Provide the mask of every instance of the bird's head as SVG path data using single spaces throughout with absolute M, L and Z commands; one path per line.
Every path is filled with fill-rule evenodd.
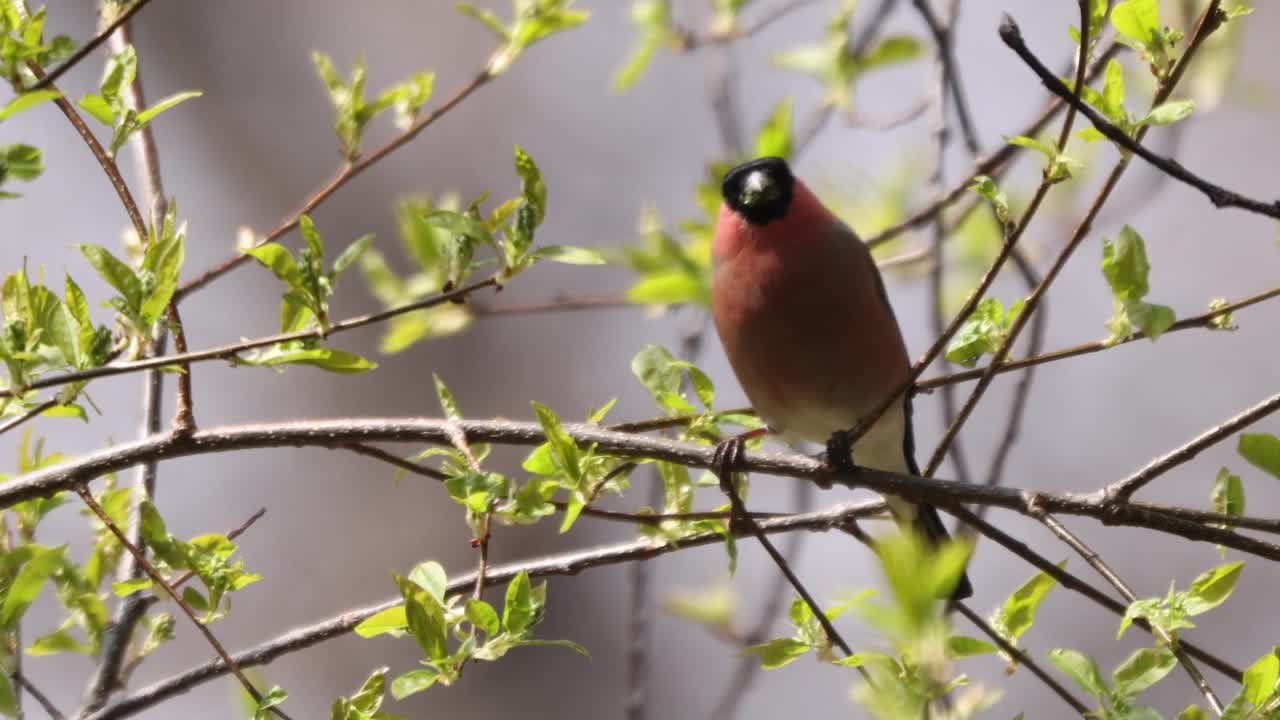
M 752 225 L 764 225 L 787 216 L 795 193 L 796 180 L 784 159 L 776 157 L 763 157 L 735 167 L 726 174 L 722 184 L 722 194 L 725 206 Z

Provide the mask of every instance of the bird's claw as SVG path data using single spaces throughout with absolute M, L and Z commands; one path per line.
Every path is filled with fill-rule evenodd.
M 847 431 L 837 431 L 832 433 L 827 442 L 825 457 L 827 466 L 838 473 L 857 473 L 861 469 L 853 462 L 851 437 Z M 821 484 L 826 488 L 831 488 L 830 481 Z
M 738 435 L 721 441 L 715 448 L 710 468 L 719 480 L 721 489 L 726 492 L 733 491 L 732 474 L 743 465 L 745 449 L 745 437 Z

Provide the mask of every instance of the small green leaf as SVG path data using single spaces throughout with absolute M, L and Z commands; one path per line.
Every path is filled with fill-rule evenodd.
M 583 478 L 581 463 L 581 452 L 573 438 L 564 430 L 558 417 L 550 408 L 534 401 L 533 407 L 551 448 L 552 456 L 558 471 L 564 473 L 575 487 L 581 485 Z
M 358 624 L 354 629 L 357 634 L 364 638 L 368 638 L 388 633 L 396 634 L 407 628 L 408 624 L 406 614 L 405 605 L 401 604 L 379 612 Z
M 1169 125 L 1182 120 L 1191 115 L 1194 110 L 1194 102 L 1189 100 L 1171 101 L 1154 108 L 1138 123 L 1142 125 Z
M 961 635 L 953 635 L 947 639 L 947 653 L 950 658 L 962 658 L 983 655 L 997 652 L 998 648 L 993 644 L 977 638 Z
M 792 132 L 792 121 L 793 109 L 791 99 L 785 96 L 776 106 L 761 128 L 756 137 L 755 144 L 755 157 L 780 157 L 786 159 L 790 159 L 793 147 Z
M 1251 464 L 1280 480 L 1280 438 L 1270 434 L 1256 434 L 1244 433 L 1239 436 L 1237 451 L 1240 455 Z
M 1058 584 L 1050 574 L 1039 572 L 1011 594 L 1006 600 L 1001 611 L 1002 624 L 1007 638 L 1014 641 L 1033 625 L 1038 608 L 1049 592 Z M 1058 566 L 1064 568 L 1066 563 L 1064 559 Z
M 62 564 L 66 544 L 55 548 L 32 546 L 32 555 L 20 568 L 8 588 L 0 608 L 0 627 L 12 629 L 39 594 L 45 583 L 56 569 Z
M 744 656 L 757 656 L 760 660 L 762 669 L 769 670 L 782 667 L 807 653 L 811 649 L 809 645 L 793 638 L 775 638 L 763 643 L 744 647 L 740 654 Z
M 202 91 L 194 90 L 180 92 L 165 98 L 137 114 L 136 120 L 139 126 L 145 126 L 158 115 L 188 100 L 203 96 Z
M 101 123 L 109 127 L 113 126 L 115 121 L 115 113 L 110 103 L 99 95 L 89 94 L 77 101 L 77 105 Z
M 129 580 L 116 582 L 112 583 L 112 592 L 118 597 L 125 597 L 140 591 L 150 588 L 152 584 L 151 578 L 145 576 Z
M 515 578 L 510 581 L 507 588 L 503 613 L 502 625 L 506 632 L 518 635 L 529 629 L 533 625 L 534 617 L 533 592 L 527 572 L 522 570 Z
M 566 246 L 544 246 L 534 251 L 531 256 L 536 259 L 545 259 L 564 264 L 581 265 L 601 265 L 607 262 L 603 254 L 594 249 Z
M 299 281 L 299 272 L 295 261 L 288 249 L 278 243 L 272 242 L 248 249 L 245 254 L 250 255 L 282 281 L 291 286 L 295 286 Z
M 1176 720 L 1212 720 L 1211 715 L 1197 705 L 1190 705 L 1178 714 Z M 1221 717 L 1227 718 L 1226 713 Z
M 265 720 L 274 715 L 269 710 L 284 703 L 289 694 L 282 688 L 278 686 L 274 686 L 263 695 L 262 700 L 258 702 L 254 715 L 254 720 Z
M 1215 481 L 1211 497 L 1212 508 L 1215 512 L 1238 517 L 1243 515 L 1245 510 L 1245 495 L 1242 481 L 1240 477 L 1231 473 L 1227 468 L 1223 466 L 1219 471 Z
M 439 674 L 432 669 L 419 669 L 404 673 L 393 680 L 391 687 L 392 696 L 398 701 L 429 688 L 437 681 Z
M 419 587 L 427 591 L 435 600 L 443 605 L 448 585 L 445 570 L 439 562 L 429 561 L 416 565 L 409 574 L 408 579 Z
M 0 122 L 15 115 L 33 108 L 47 101 L 60 97 L 60 92 L 46 89 L 27 92 L 21 94 L 9 101 L 4 107 L 0 108 Z
M 501 629 L 500 619 L 493 607 L 485 601 L 472 598 L 467 603 L 465 611 L 466 617 L 477 629 L 481 630 L 491 637 L 497 635 Z
M 1117 667 L 1113 674 L 1114 691 L 1117 696 L 1128 698 L 1135 698 L 1147 689 L 1161 680 L 1177 665 L 1177 659 L 1167 647 L 1162 646 L 1158 648 L 1142 648 L 1134 653 Z
M 1184 608 L 1192 616 L 1201 614 L 1210 610 L 1225 602 L 1232 593 L 1244 565 L 1242 561 L 1225 564 L 1201 574 L 1192 582 Z
M 1261 657 L 1246 669 L 1243 679 L 1243 691 L 1251 705 L 1259 709 L 1275 694 L 1277 681 L 1280 680 L 1280 660 L 1277 656 L 1278 649 L 1273 647 L 1272 651 Z
M 1108 690 L 1093 659 L 1077 651 L 1063 648 L 1054 648 L 1047 653 L 1051 662 L 1063 672 L 1072 678 L 1081 688 L 1094 697 L 1101 698 L 1108 694 Z
M 375 236 L 371 233 L 363 235 L 354 241 L 335 259 L 332 270 L 335 275 L 340 274 L 359 258 L 370 246 Z
M 141 282 L 130 267 L 100 245 L 82 244 L 77 247 L 102 278 L 123 296 L 129 307 L 140 308 L 143 300 Z

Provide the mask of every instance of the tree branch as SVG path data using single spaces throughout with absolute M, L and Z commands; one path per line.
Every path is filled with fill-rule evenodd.
M 80 63 L 111 36 L 116 30 L 129 22 L 131 18 L 149 4 L 152 0 L 137 0 L 122 12 L 108 25 L 83 46 L 77 50 L 61 65 L 42 77 L 32 86 L 24 91 L 33 91 L 48 88 L 68 71 Z

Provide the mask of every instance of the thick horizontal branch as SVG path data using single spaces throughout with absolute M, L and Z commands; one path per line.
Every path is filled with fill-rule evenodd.
M 681 550 L 723 542 L 724 536 L 718 532 L 704 532 L 684 538 L 678 543 L 659 544 L 647 539 L 557 555 L 533 561 L 488 568 L 485 579 L 493 583 L 507 582 L 524 570 L 532 577 L 575 575 L 592 568 L 644 560 Z M 234 654 L 231 659 L 242 669 L 266 664 L 284 655 L 299 651 L 347 633 L 364 620 L 403 601 L 397 597 L 374 605 L 349 611 L 325 621 L 293 630 L 251 649 Z M 106 720 L 128 717 L 229 672 L 228 667 L 220 661 L 214 660 L 139 690 L 114 702 L 82 720 Z M 820 512 L 797 514 L 758 522 L 764 532 L 775 533 L 802 530 L 825 531 L 855 520 L 880 513 L 884 509 L 879 502 L 839 505 Z M 448 587 L 448 595 L 466 594 L 474 587 L 476 576 L 474 571 L 452 578 Z
M 367 418 L 306 421 L 211 428 L 188 434 L 164 434 L 95 452 L 84 457 L 20 476 L 0 487 L 0 507 L 74 488 L 105 473 L 122 470 L 141 462 L 252 448 L 305 446 L 344 449 L 354 442 L 425 442 L 446 445 L 460 428 L 468 441 L 531 446 L 544 442 L 541 425 L 531 422 L 394 418 Z M 1090 494 L 1048 493 L 924 478 L 863 468 L 852 474 L 838 474 L 816 459 L 792 453 L 750 453 L 743 465 L 743 471 L 806 479 L 823 485 L 836 484 L 900 496 L 915 501 L 944 506 L 971 503 L 1003 508 L 1031 516 L 1038 512 L 1091 517 L 1107 524 L 1148 528 L 1194 540 L 1213 543 L 1280 561 L 1280 546 L 1131 504 L 1115 502 L 1103 489 Z M 600 452 L 621 456 L 665 460 L 691 467 L 708 468 L 713 461 L 714 447 L 613 431 L 590 425 L 565 424 L 566 431 L 581 445 L 595 444 Z
M 21 390 L 0 389 L 0 398 L 9 397 L 32 390 L 163 367 L 215 360 L 234 360 L 240 353 L 285 342 L 304 340 L 322 340 L 331 335 L 381 322 L 396 316 L 459 300 L 484 287 L 499 287 L 496 278 L 489 278 L 415 302 L 374 313 L 342 320 L 329 326 L 328 330 L 316 329 L 273 335 L 229 344 L 204 350 L 164 355 L 48 377 L 31 383 Z
M 1000 38 L 1031 68 L 1049 90 L 1067 102 L 1087 118 L 1104 135 L 1127 151 L 1140 157 L 1167 175 L 1204 193 L 1217 208 L 1235 207 L 1274 218 L 1280 219 L 1280 200 L 1265 202 L 1250 198 L 1211 182 L 1188 170 L 1175 159 L 1163 157 L 1149 150 L 1128 134 L 1080 99 L 1033 54 L 1024 42 L 1019 27 L 1008 14 L 1000 26 Z

